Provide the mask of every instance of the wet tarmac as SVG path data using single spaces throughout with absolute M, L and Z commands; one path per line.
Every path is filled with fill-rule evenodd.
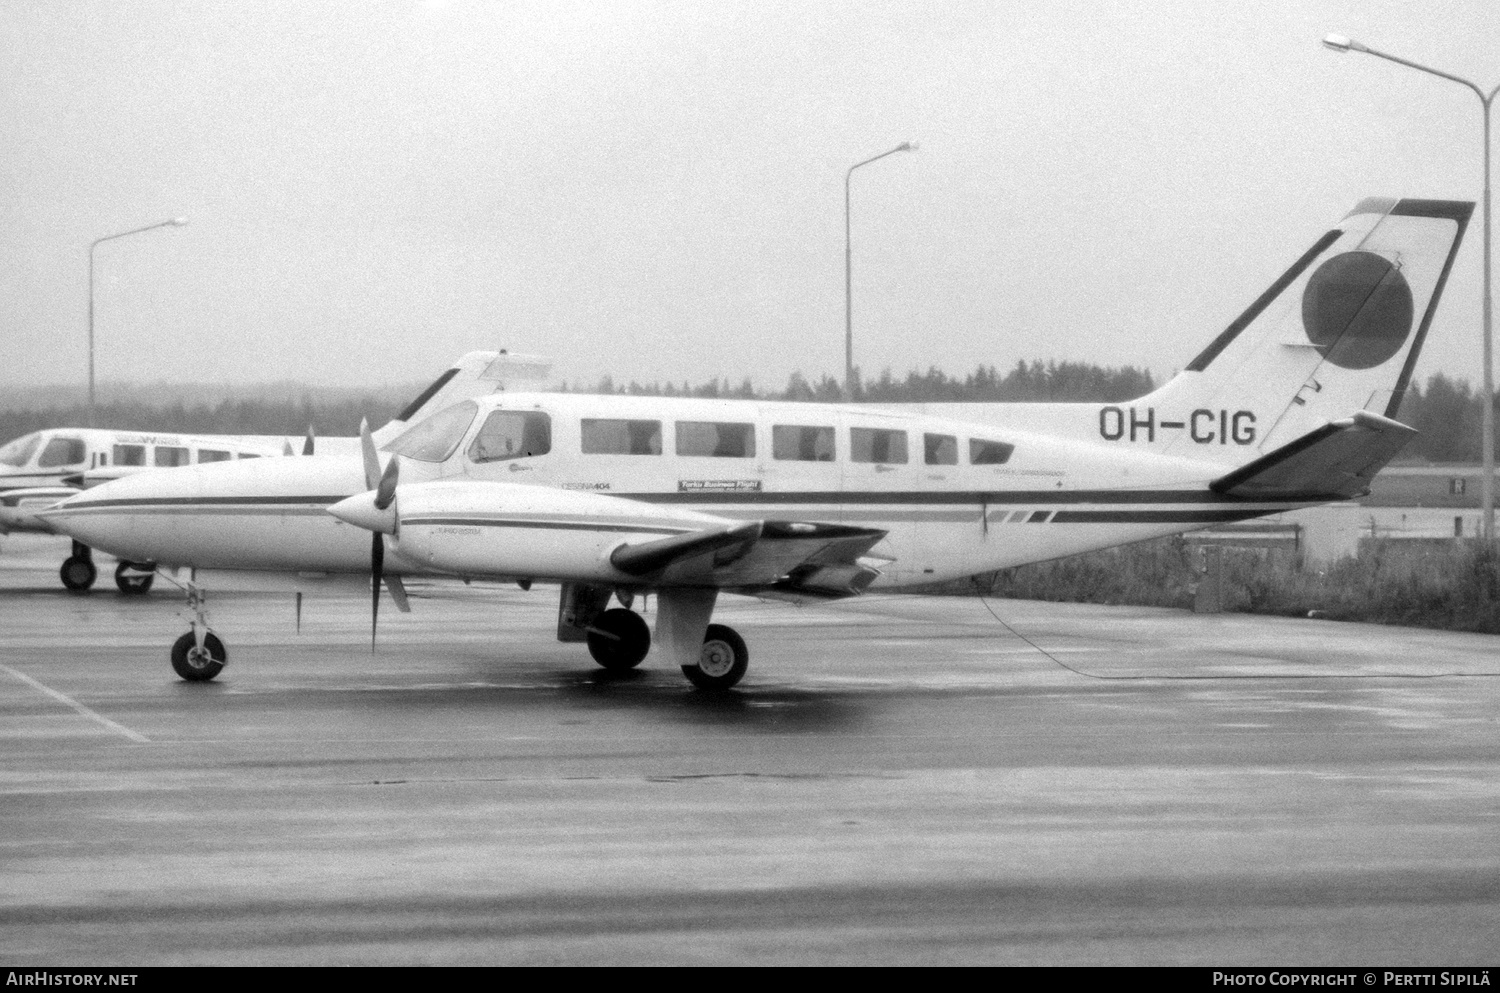
M 107 577 L 87 596 L 62 592 L 55 573 L 67 546 L 54 538 L 0 538 L 0 960 L 9 965 L 322 964 L 908 964 L 1495 965 L 1500 943 L 1500 638 L 1321 621 L 972 599 L 873 597 L 808 608 L 727 598 L 716 616 L 748 640 L 752 668 L 737 691 L 706 695 L 653 661 L 623 679 L 598 670 L 582 647 L 555 642 L 556 589 L 416 587 L 412 615 L 383 608 L 378 651 L 368 649 L 368 596 L 334 594 L 305 601 L 299 634 L 291 595 L 213 593 L 210 618 L 230 650 L 230 665 L 214 684 L 184 684 L 169 669 L 167 647 L 185 629 L 179 597 L 162 582 L 146 597 L 117 594 Z

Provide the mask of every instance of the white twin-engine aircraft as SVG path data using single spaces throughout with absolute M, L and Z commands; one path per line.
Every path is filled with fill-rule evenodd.
M 53 534 L 59 532 L 38 513 L 79 491 L 125 476 L 155 469 L 282 455 L 313 455 L 315 443 L 311 428 L 303 440 L 279 436 L 207 435 L 84 428 L 62 428 L 31 432 L 0 447 L 0 535 L 14 532 Z M 514 383 L 545 378 L 551 364 L 542 357 L 476 350 L 461 357 L 376 435 L 387 440 L 408 426 L 460 399 L 488 394 Z M 59 570 L 60 579 L 68 590 L 83 591 L 93 586 L 98 574 L 89 545 L 74 539 L 71 553 Z M 116 584 L 123 593 L 146 593 L 152 585 L 156 566 L 121 559 L 115 571 Z M 359 438 L 322 438 L 315 441 L 320 452 L 358 456 Z
M 463 400 L 378 447 L 366 432 L 362 458 L 320 457 L 227 463 L 135 476 L 77 495 L 46 515 L 58 528 L 122 556 L 181 568 L 373 573 L 375 612 L 382 582 L 405 610 L 402 577 L 421 574 L 561 584 L 559 638 L 582 641 L 605 668 L 633 668 L 646 657 L 654 635 L 630 606 L 641 592 L 657 595 L 656 647 L 700 688 L 732 687 L 747 670 L 747 647 L 732 629 L 709 622 L 719 592 L 804 599 L 847 597 L 872 588 L 943 580 L 1357 496 L 1414 432 L 1393 420 L 1472 209 L 1471 202 L 1366 200 L 1325 235 L 1177 376 L 1156 392 L 1129 403 L 937 405 L 894 407 L 511 392 Z M 207 629 L 201 585 L 207 573 L 195 570 L 187 586 L 195 619 L 173 649 L 173 667 L 186 680 L 212 679 L 227 661 L 222 641 Z
M 282 455 L 290 442 L 277 436 L 196 436 L 165 432 L 118 431 L 105 429 L 66 428 L 31 432 L 0 447 L 0 535 L 14 532 L 51 534 L 57 531 L 36 514 L 86 487 L 146 469 Z M 77 592 L 91 588 L 98 575 L 89 547 L 75 540 L 69 557 L 64 560 L 58 573 L 64 586 Z M 116 584 L 122 592 L 144 593 L 151 587 L 155 569 L 122 560 L 115 569 Z

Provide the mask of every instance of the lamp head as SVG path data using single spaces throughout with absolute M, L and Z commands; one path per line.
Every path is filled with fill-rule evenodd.
M 1336 34 L 1329 34 L 1324 37 L 1322 44 L 1327 48 L 1336 52 L 1345 53 L 1350 51 L 1361 52 L 1367 52 L 1368 48 L 1362 44 L 1345 36 Z
M 170 225 L 179 227 L 186 226 L 189 222 L 189 218 L 185 216 L 182 216 L 171 219 L 168 223 Z

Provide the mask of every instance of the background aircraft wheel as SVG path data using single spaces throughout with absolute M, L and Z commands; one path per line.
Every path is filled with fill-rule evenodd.
M 603 612 L 596 618 L 587 635 L 587 644 L 591 655 L 597 663 L 607 669 L 617 671 L 635 668 L 649 652 L 651 638 L 648 624 L 640 615 L 626 609 L 614 608 Z
M 171 651 L 172 667 L 181 678 L 188 681 L 209 681 L 219 674 L 227 661 L 227 654 L 220 639 L 212 633 L 205 634 L 203 650 L 197 649 L 194 633 L 189 631 L 176 640 Z
M 154 571 L 151 566 L 142 565 L 122 560 L 117 566 L 115 573 L 115 582 L 121 592 L 132 594 L 145 594 L 151 587 L 154 580 Z
M 704 643 L 698 664 L 694 666 L 682 666 L 682 672 L 699 689 L 716 690 L 727 689 L 737 684 L 744 675 L 748 667 L 748 650 L 743 639 L 730 627 L 711 623 L 707 629 Z
M 63 585 L 70 591 L 81 592 L 89 589 L 94 583 L 97 577 L 97 570 L 91 559 L 74 556 L 65 560 L 60 569 L 60 577 Z

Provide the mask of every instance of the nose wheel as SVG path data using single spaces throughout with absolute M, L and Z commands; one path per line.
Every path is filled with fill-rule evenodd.
M 732 628 L 717 624 L 709 624 L 700 656 L 696 665 L 681 667 L 685 677 L 698 688 L 708 690 L 723 690 L 734 686 L 741 680 L 748 668 L 748 650 L 742 638 Z
M 155 578 L 154 566 L 149 564 L 140 564 L 121 560 L 115 571 L 115 581 L 118 589 L 123 593 L 140 595 L 149 591 Z
M 196 634 L 190 631 L 178 638 L 171 650 L 171 661 L 173 669 L 182 679 L 192 682 L 209 681 L 216 677 L 223 669 L 227 661 L 227 654 L 220 639 L 212 633 L 205 632 L 202 645 L 198 646 Z

